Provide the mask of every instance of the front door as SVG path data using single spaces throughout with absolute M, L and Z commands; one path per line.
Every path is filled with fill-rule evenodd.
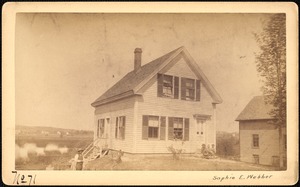
M 197 148 L 200 149 L 201 149 L 203 144 L 205 144 L 205 135 L 206 137 L 205 130 L 205 121 L 200 119 L 197 119 L 196 122 L 196 134 L 197 146 L 198 144 Z

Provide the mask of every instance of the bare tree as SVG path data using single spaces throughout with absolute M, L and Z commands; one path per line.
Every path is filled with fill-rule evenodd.
M 285 14 L 273 14 L 267 21 L 264 25 L 262 33 L 258 34 L 256 32 L 255 37 L 260 47 L 260 52 L 256 56 L 256 63 L 257 69 L 260 75 L 263 79 L 264 85 L 262 88 L 265 98 L 265 102 L 274 106 L 274 109 L 269 113 L 274 117 L 274 121 L 278 128 L 279 136 L 279 149 L 280 167 L 284 166 L 283 165 L 283 158 L 284 152 L 282 127 L 286 125 L 286 18 Z

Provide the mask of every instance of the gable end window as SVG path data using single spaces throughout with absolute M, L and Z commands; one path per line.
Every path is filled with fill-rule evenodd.
M 157 96 L 160 97 L 166 97 L 171 98 L 178 99 L 179 95 L 179 77 L 168 75 L 162 74 L 158 74 L 157 81 L 158 79 Z
M 200 80 L 191 79 L 182 77 L 181 80 L 181 99 L 183 100 L 200 101 Z
M 121 117 L 116 117 L 115 133 L 115 138 L 118 139 L 124 140 L 125 138 L 125 131 L 126 117 L 124 116 L 119 116 Z

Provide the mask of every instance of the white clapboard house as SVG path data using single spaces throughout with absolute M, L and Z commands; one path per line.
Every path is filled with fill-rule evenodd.
M 250 101 L 236 119 L 239 123 L 240 147 L 240 160 L 246 162 L 255 163 L 257 164 L 279 166 L 279 150 L 281 149 L 285 156 L 283 158 L 283 166 L 286 166 L 286 127 L 284 124 L 282 127 L 282 142 L 279 146 L 279 131 L 278 126 L 274 124 L 274 118 L 269 114 L 273 108 L 273 106 L 269 104 L 266 104 L 263 96 L 256 96 Z
M 169 153 L 167 147 L 180 142 L 185 153 L 191 153 L 201 148 L 202 144 L 210 145 L 211 148 L 216 148 L 216 106 L 222 102 L 221 98 L 195 61 L 188 52 L 185 47 L 180 47 L 142 66 L 141 67 L 142 52 L 141 48 L 136 48 L 134 52 L 134 70 L 128 73 L 120 80 L 91 104 L 95 109 L 95 127 L 94 139 L 99 145 L 105 143 L 109 149 L 117 150 L 121 150 L 128 153 Z

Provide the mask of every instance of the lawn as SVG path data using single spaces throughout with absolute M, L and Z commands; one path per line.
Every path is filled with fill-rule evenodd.
M 261 171 L 276 170 L 276 168 L 265 166 L 258 165 L 225 159 L 219 158 L 211 159 L 207 159 L 199 157 L 195 157 L 194 155 L 186 155 L 182 156 L 179 160 L 174 160 L 172 155 L 161 156 L 139 156 L 127 155 L 125 154 L 122 158 L 122 162 L 118 164 L 115 162 L 112 155 L 109 155 L 99 159 L 89 162 L 85 167 L 86 170 L 163 170 L 168 171 L 166 170 L 195 171 L 243 171 Z

